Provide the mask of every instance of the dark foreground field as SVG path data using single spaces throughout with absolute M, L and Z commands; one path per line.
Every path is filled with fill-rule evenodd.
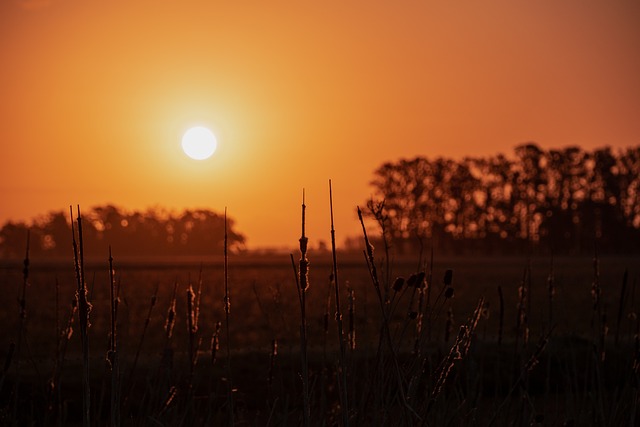
M 224 269 L 220 260 L 155 262 L 147 260 L 114 260 L 117 306 L 117 375 L 113 375 L 108 359 L 111 324 L 110 278 L 107 260 L 87 263 L 85 275 L 92 307 L 88 332 L 91 424 L 144 426 L 205 425 L 453 425 L 637 425 L 638 417 L 639 354 L 637 309 L 638 257 L 566 258 L 437 258 L 433 262 L 393 261 L 388 273 L 383 262 L 377 262 L 381 301 L 364 258 L 338 257 L 338 282 L 344 341 L 341 353 L 330 259 L 310 255 L 309 288 L 305 296 L 306 341 L 301 340 L 301 304 L 289 255 L 265 258 L 229 257 L 230 312 L 227 324 L 224 307 Z M 57 263 L 31 260 L 23 319 L 19 313 L 23 287 L 22 262 L 5 262 L 0 271 L 2 294 L 0 352 L 0 425 L 82 425 L 83 413 L 83 363 L 77 314 L 74 303 L 76 288 L 73 261 Z

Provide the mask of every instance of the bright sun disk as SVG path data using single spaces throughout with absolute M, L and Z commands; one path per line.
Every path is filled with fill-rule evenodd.
M 211 157 L 216 150 L 217 146 L 217 141 L 215 135 L 208 129 L 202 126 L 198 126 L 189 129 L 184 134 L 182 138 L 182 148 L 186 155 L 191 158 L 197 160 L 203 160 Z

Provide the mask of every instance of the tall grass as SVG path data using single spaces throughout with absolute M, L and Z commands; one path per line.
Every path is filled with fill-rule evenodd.
M 232 377 L 231 362 L 230 327 L 230 311 L 231 303 L 228 278 L 228 242 L 227 219 L 227 210 L 225 206 L 224 217 L 224 240 L 223 244 L 224 258 L 224 306 L 225 320 L 226 342 L 226 363 L 227 379 L 226 377 L 227 391 L 228 423 L 232 427 L 234 424 L 234 403 Z
M 90 377 L 90 364 L 88 335 L 89 321 L 89 316 L 91 309 L 91 305 L 88 301 L 87 296 L 88 292 L 86 286 L 84 271 L 84 245 L 82 227 L 82 219 L 79 205 L 77 208 L 77 226 L 78 238 L 77 242 L 73 226 L 73 211 L 70 206 L 72 239 L 77 285 L 78 312 L 80 329 L 80 335 L 82 348 L 83 380 L 83 427 L 89 427 L 91 424 L 90 409 L 91 408 Z
M 303 194 L 301 220 L 301 236 L 299 240 L 300 256 L 298 271 L 295 277 L 296 286 L 299 300 L 301 314 L 300 337 L 301 374 L 303 389 L 303 426 L 310 427 L 311 418 L 309 388 L 308 346 L 307 341 L 307 322 L 306 307 L 307 291 L 309 287 L 309 261 L 307 257 L 308 239 L 305 234 L 306 218 L 306 211 L 305 198 L 303 189 Z M 277 346 L 275 339 L 271 356 L 275 357 Z M 294 274 L 295 272 L 295 264 L 291 255 L 292 262 L 294 265 Z M 269 366 L 271 371 L 272 365 Z
M 116 427 L 120 425 L 120 378 L 117 344 L 117 333 L 116 329 L 117 321 L 117 299 L 115 279 L 111 246 L 109 246 L 109 275 L 110 289 L 111 321 L 110 346 L 107 357 L 111 371 L 110 414 L 111 426 Z
M 19 319 L 17 335 L 17 345 L 11 347 L 5 363 L 5 367 L 3 371 L 2 380 L 0 380 L 0 390 L 2 390 L 2 384 L 11 363 L 12 357 L 15 357 L 16 373 L 16 377 L 13 398 L 12 412 L 13 416 L 13 421 L 17 423 L 18 417 L 18 408 L 21 374 L 21 362 L 23 342 L 25 341 L 27 314 L 27 291 L 29 279 L 30 251 L 30 231 L 27 231 L 26 242 L 25 257 L 23 263 L 22 286 L 20 296 L 18 300 L 19 308 Z
M 324 260 L 313 252 L 306 228 L 307 208 L 303 192 L 298 261 L 291 255 L 275 268 L 271 264 L 255 270 L 229 257 L 226 230 L 222 265 L 212 267 L 216 279 L 207 278 L 201 263 L 197 283 L 160 271 L 155 277 L 141 280 L 118 276 L 118 280 L 131 280 L 136 286 L 124 286 L 121 305 L 111 249 L 107 265 L 108 279 L 98 277 L 91 287 L 94 325 L 89 329 L 89 293 L 86 287 L 81 214 L 71 211 L 75 293 L 71 307 L 59 309 L 59 302 L 47 304 L 42 292 L 30 292 L 27 282 L 33 274 L 27 249 L 22 280 L 16 278 L 19 319 L 12 316 L 26 341 L 26 296 L 29 289 L 29 334 L 43 349 L 51 339 L 51 376 L 45 382 L 27 368 L 45 363 L 22 350 L 22 368 L 16 367 L 17 346 L 6 346 L 0 388 L 0 420 L 19 425 L 205 426 L 210 425 L 292 426 L 367 425 L 413 426 L 534 425 L 634 425 L 638 419 L 638 390 L 640 386 L 640 328 L 635 298 L 636 268 L 631 265 L 612 290 L 597 253 L 584 280 L 569 278 L 556 257 L 537 271 L 532 260 L 523 260 L 510 271 L 499 262 L 482 268 L 500 270 L 488 280 L 459 272 L 459 265 L 447 265 L 451 260 L 437 258 L 437 247 L 426 258 L 422 251 L 407 263 L 399 262 L 390 243 L 383 244 L 379 260 L 363 212 L 355 207 L 361 226 L 364 258 L 339 267 L 331 180 L 329 190 L 331 250 Z M 102 336 L 109 338 L 107 358 L 111 363 L 111 387 L 105 375 L 103 391 L 110 410 L 100 411 L 101 402 L 90 393 L 99 374 L 89 351 L 89 330 L 94 349 Z M 55 310 L 46 334 L 33 337 L 32 327 L 48 321 L 37 310 Z M 80 348 L 73 351 L 73 328 L 78 315 Z M 66 281 L 62 275 L 55 299 L 65 301 Z M 583 307 L 571 314 L 579 324 L 567 321 L 570 306 Z M 272 300 L 261 300 L 260 292 L 272 288 Z M 200 351 L 202 337 L 211 338 L 208 351 Z M 231 324 L 230 306 L 232 290 L 236 310 Z M 375 221 L 382 237 L 386 232 L 384 222 Z M 617 329 L 614 337 L 606 333 L 609 322 Z M 606 307 L 613 307 L 612 322 L 607 321 Z M 496 314 L 489 318 L 489 301 Z M 581 334 L 569 329 L 581 325 Z M 377 207 L 380 219 L 387 213 Z M 54 322 L 56 335 L 49 333 Z
M 329 182 L 330 223 L 331 242 L 332 264 L 333 268 L 332 273 L 334 283 L 335 295 L 335 318 L 336 320 L 340 355 L 338 369 L 340 376 L 340 383 L 339 387 L 340 393 L 340 410 L 342 417 L 343 426 L 346 427 L 349 425 L 349 409 L 348 398 L 347 375 L 346 352 L 345 340 L 343 324 L 343 319 L 340 302 L 340 285 L 338 273 L 337 255 L 336 246 L 334 220 L 332 184 L 330 179 Z

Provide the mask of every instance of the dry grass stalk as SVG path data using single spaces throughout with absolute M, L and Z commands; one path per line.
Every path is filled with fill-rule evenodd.
M 498 338 L 498 346 L 500 347 L 502 343 L 504 326 L 504 299 L 502 290 L 501 286 L 498 286 L 497 289 L 499 297 L 499 315 Z
M 444 342 L 449 342 L 450 335 L 452 331 L 454 322 L 453 313 L 453 312 L 450 306 L 447 311 L 447 318 L 445 323 Z
M 196 321 L 197 316 L 196 313 L 196 295 L 190 283 L 187 292 L 187 325 L 189 341 L 189 346 L 188 350 L 189 356 L 189 385 L 190 387 L 196 362 L 197 355 L 196 346 L 196 335 L 198 327 Z
M 461 326 L 455 342 L 451 348 L 448 354 L 438 368 L 434 373 L 437 378 L 431 394 L 431 400 L 427 409 L 428 413 L 435 399 L 439 396 L 456 361 L 462 360 L 468 353 L 478 322 L 482 315 L 482 311 L 484 306 L 484 298 L 481 297 L 472 315 L 465 324 Z
M 518 377 L 515 380 L 512 387 L 507 393 L 505 398 L 498 407 L 493 414 L 492 417 L 487 425 L 490 426 L 494 424 L 497 420 L 497 418 L 508 401 L 513 394 L 519 387 L 522 388 L 527 381 L 530 373 L 538 364 L 553 331 L 554 327 L 552 327 L 547 334 L 541 337 L 534 351 L 527 361 L 520 368 Z
M 591 321 L 593 342 L 594 344 L 594 351 L 596 351 L 600 360 L 604 360 L 606 352 L 606 336 L 608 332 L 607 319 L 606 312 L 603 311 L 602 304 L 602 290 L 600 284 L 600 261 L 598 251 L 596 247 L 592 265 L 593 265 L 593 275 L 591 291 L 593 306 L 592 317 Z
M 628 273 L 628 269 L 625 268 L 621 288 L 619 300 L 618 312 L 616 321 L 615 344 L 617 347 L 619 344 L 619 339 L 620 331 L 622 320 L 624 314 L 626 295 L 627 291 Z
M 348 287 L 348 318 L 349 322 L 348 335 L 348 341 L 350 350 L 353 351 L 356 349 L 356 341 L 355 318 L 355 291 L 352 287 Z
M 341 376 L 340 381 L 340 398 L 342 419 L 344 427 L 349 426 L 349 411 L 347 391 L 347 373 L 345 343 L 343 328 L 343 321 L 340 303 L 340 293 L 337 263 L 337 257 L 335 239 L 335 232 L 333 210 L 332 183 L 330 179 L 329 182 L 330 216 L 331 230 L 330 228 L 331 237 L 332 258 L 333 266 L 333 274 L 335 289 L 335 294 L 336 312 L 335 316 L 337 323 L 337 327 L 340 355 L 339 371 Z
M 53 412 L 57 402 L 58 417 L 62 415 L 63 403 L 60 390 L 60 385 L 66 354 L 68 344 L 73 334 L 73 323 L 77 309 L 77 298 L 75 295 L 71 302 L 71 309 L 68 316 L 65 328 L 57 332 L 58 337 L 57 342 L 55 362 L 51 377 L 48 382 L 48 411 Z
M 7 351 L 4 364 L 3 366 L 2 375 L 0 379 L 0 392 L 2 389 L 3 384 L 11 365 L 16 346 L 14 342 L 11 342 Z
M 529 273 L 528 268 L 525 268 L 522 279 L 521 284 L 518 289 L 518 295 L 519 295 L 517 307 L 515 347 L 516 354 L 518 351 L 519 340 L 522 336 L 524 346 L 527 346 L 529 334 L 528 319 L 528 313 L 527 309 L 528 305 L 528 296 L 527 277 Z
M 275 364 L 278 353 L 278 343 L 277 339 L 272 339 L 271 346 L 270 358 L 268 374 L 268 387 L 270 391 L 273 383 L 274 376 Z
M 593 310 L 591 323 L 593 332 L 594 340 L 595 342 L 596 331 L 597 327 L 596 323 L 599 317 L 600 311 L 601 290 L 600 283 L 599 261 L 599 257 L 597 247 L 592 261 L 593 276 L 591 289 L 592 305 L 592 310 Z
M 230 293 L 228 281 L 228 242 L 227 219 L 227 209 L 225 206 L 224 217 L 224 242 L 223 246 L 224 260 L 224 303 L 225 319 L 226 341 L 226 347 L 227 393 L 228 417 L 228 424 L 233 427 L 234 423 L 234 410 L 233 391 L 231 366 L 230 343 Z
M 552 256 L 550 264 L 550 270 L 547 279 L 547 284 L 548 306 L 548 318 L 549 328 L 551 328 L 553 324 L 554 320 L 554 315 L 553 304 L 556 291 L 555 286 L 554 261 Z
M 167 395 L 163 401 L 161 407 L 160 414 L 164 413 L 164 412 L 170 408 L 174 401 L 177 394 L 177 387 L 173 386 L 171 386 L 169 390 Z
M 71 208 L 72 240 L 77 283 L 78 317 L 79 315 L 80 334 L 83 357 L 83 426 L 88 427 L 91 425 L 90 419 L 90 408 L 91 404 L 90 393 L 90 375 L 89 354 L 88 329 L 90 325 L 89 318 L 91 306 L 87 298 L 88 293 L 85 282 L 84 267 L 84 250 L 82 224 L 82 219 L 79 206 L 77 206 L 77 215 L 78 238 L 77 242 L 73 224 L 73 213 Z
M 427 292 L 427 286 L 429 286 L 425 279 L 426 275 L 425 274 L 421 283 L 419 283 L 417 288 L 419 293 L 415 332 L 414 347 L 413 352 L 419 357 L 421 353 L 421 343 L 423 327 L 423 323 L 425 304 L 425 295 Z
M 375 265 L 375 261 L 373 253 L 373 245 L 370 243 L 364 223 L 362 213 L 359 207 L 356 208 L 363 232 L 363 236 L 365 243 L 365 256 L 371 277 L 375 288 L 383 318 L 383 323 L 382 328 L 389 346 L 392 355 L 392 359 L 395 369 L 398 391 L 407 420 L 411 418 L 411 414 L 416 414 L 407 401 L 402 371 L 400 368 L 396 351 L 394 347 L 389 327 L 390 322 L 385 307 L 385 301 L 382 296 L 381 289 Z M 379 345 L 378 357 L 381 357 L 380 347 Z
M 29 257 L 30 253 L 30 230 L 27 230 L 25 256 L 23 263 L 23 278 L 21 290 L 21 294 L 18 301 L 19 305 L 19 317 L 17 343 L 14 350 L 12 349 L 11 353 L 15 353 L 16 378 L 14 386 L 14 390 L 12 398 L 13 419 L 17 421 L 18 409 L 18 400 L 21 376 L 21 359 L 21 354 L 23 337 L 25 333 L 27 317 L 26 302 L 26 293 L 28 285 L 29 275 L 29 267 L 30 261 Z M 11 358 L 8 358 L 9 364 L 6 364 L 7 370 L 10 363 Z
M 197 329 L 199 324 L 200 308 L 202 292 L 203 282 L 203 264 L 201 263 L 199 268 L 198 287 L 196 291 L 194 309 L 194 323 Z
M 307 320 L 306 313 L 306 294 L 309 288 L 309 261 L 307 255 L 308 243 L 308 239 L 305 232 L 306 224 L 306 215 L 305 194 L 303 189 L 303 195 L 301 211 L 301 236 L 299 240 L 300 257 L 299 264 L 299 268 L 296 275 L 296 268 L 293 259 L 293 255 L 291 255 L 291 259 L 294 270 L 295 279 L 298 294 L 301 313 L 300 336 L 300 350 L 303 388 L 303 420 L 304 426 L 308 427 L 311 421 L 310 402 L 310 386 L 309 381 L 308 358 Z M 277 341 L 274 340 L 275 345 L 274 350 L 277 350 Z
M 177 278 L 174 282 L 174 287 L 172 297 L 170 301 L 165 321 L 164 330 L 165 328 L 165 349 L 168 349 L 170 346 L 170 340 L 171 340 L 176 319 L 176 303 L 178 283 Z
M 153 310 L 156 304 L 158 291 L 159 289 L 159 284 L 156 284 L 154 293 L 151 298 L 149 308 L 145 320 L 141 334 L 137 345 L 135 354 L 133 362 L 129 371 L 129 376 L 127 377 L 131 382 L 133 388 L 133 380 L 142 347 L 150 321 Z
M 385 208 L 385 201 L 384 199 L 378 202 L 373 200 L 373 198 L 367 202 L 367 207 L 375 219 L 379 226 L 381 231 L 381 235 L 383 243 L 385 255 L 385 279 L 383 284 L 384 286 L 384 294 L 385 302 L 389 303 L 390 284 L 391 272 L 390 248 L 387 225 L 389 218 Z
M 215 325 L 214 333 L 212 335 L 210 348 L 211 362 L 212 366 L 214 365 L 217 359 L 217 355 L 219 348 L 220 334 L 221 326 L 221 322 L 217 321 Z
M 119 371 L 117 347 L 117 333 L 116 329 L 117 321 L 117 298 L 115 288 L 115 284 L 112 251 L 109 245 L 109 266 L 110 288 L 111 316 L 111 322 L 110 349 L 107 356 L 107 359 L 111 368 L 111 400 L 110 404 L 111 420 L 111 426 L 116 427 L 120 425 L 120 398 Z

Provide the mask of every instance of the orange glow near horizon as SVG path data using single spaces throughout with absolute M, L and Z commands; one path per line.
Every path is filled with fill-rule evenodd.
M 613 3 L 590 0 L 519 2 L 500 0 L 463 4 L 440 0 L 420 2 L 341 2 L 303 3 L 285 0 L 266 3 L 191 1 L 182 3 L 142 1 L 16 0 L 0 3 L 0 105 L 2 153 L 0 172 L 1 222 L 27 219 L 78 203 L 87 207 L 111 203 L 129 210 L 161 205 L 170 209 L 207 208 L 221 213 L 226 205 L 238 231 L 246 235 L 248 247 L 296 246 L 299 235 L 301 194 L 305 188 L 310 245 L 329 240 L 328 180 L 332 178 L 337 239 L 359 234 L 355 206 L 368 200 L 374 170 L 383 162 L 416 155 L 454 157 L 510 154 L 516 144 L 533 140 L 545 148 L 578 145 L 589 149 L 602 146 L 623 147 L 640 144 L 640 2 L 628 0 Z M 183 154 L 180 143 L 184 131 L 199 124 L 212 130 L 219 144 L 214 156 L 195 162 Z

